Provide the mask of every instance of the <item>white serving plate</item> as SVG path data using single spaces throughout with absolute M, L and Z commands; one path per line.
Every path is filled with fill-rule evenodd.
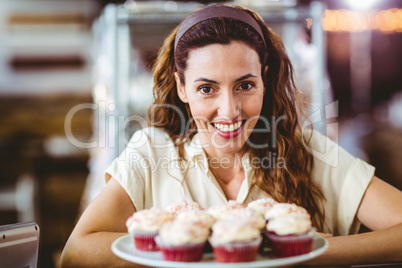
M 160 251 L 152 252 L 141 251 L 136 249 L 131 236 L 128 234 L 119 238 L 114 241 L 111 248 L 114 254 L 121 258 L 131 262 L 155 267 L 198 268 L 202 267 L 215 268 L 222 268 L 226 267 L 235 268 L 245 267 L 249 268 L 270 267 L 277 267 L 293 265 L 312 259 L 322 254 L 328 248 L 328 244 L 327 240 L 316 234 L 314 238 L 313 246 L 313 250 L 309 253 L 292 257 L 281 258 L 275 257 L 267 257 L 259 255 L 256 261 L 252 262 L 234 263 L 219 263 L 214 260 L 212 253 L 204 253 L 202 260 L 199 262 L 176 262 L 164 260 Z

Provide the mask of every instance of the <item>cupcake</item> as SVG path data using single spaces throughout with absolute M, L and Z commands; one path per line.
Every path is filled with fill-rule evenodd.
M 200 224 L 192 224 L 184 220 L 174 220 L 163 225 L 158 236 L 154 239 L 162 252 L 163 259 L 168 261 L 189 262 L 196 262 L 201 260 L 205 244 L 209 235 L 209 229 Z
M 247 208 L 238 208 L 229 210 L 224 213 L 223 214 L 221 218 L 223 220 L 239 220 L 246 221 L 251 225 L 259 230 L 264 229 L 265 225 L 265 221 L 263 215 L 253 210 L 246 207 Z
M 126 225 L 129 233 L 132 234 L 134 243 L 136 248 L 140 250 L 147 251 L 157 251 L 158 249 L 154 239 L 162 225 L 167 222 L 173 220 L 174 216 L 169 213 L 163 212 L 157 208 L 153 207 L 154 208 L 138 211 L 131 215 L 126 222 Z
M 176 218 L 178 220 L 183 220 L 187 222 L 189 224 L 197 224 L 206 227 L 210 231 L 212 225 L 215 223 L 216 219 L 205 211 L 201 210 L 192 210 L 188 211 L 185 211 L 179 214 Z M 212 248 L 209 242 L 207 241 L 205 246 L 204 248 L 204 252 L 208 253 L 212 253 Z
M 271 207 L 266 210 L 265 215 L 264 215 L 266 220 L 269 221 L 270 219 L 285 216 L 290 214 L 295 215 L 297 214 L 300 215 L 310 218 L 310 216 L 306 209 L 295 204 L 285 203 L 278 203 L 271 206 Z
M 223 218 L 229 210 L 245 208 L 247 206 L 243 204 L 233 200 L 231 200 L 227 202 L 227 203 L 210 207 L 211 208 L 208 208 L 207 212 L 218 220 Z
M 215 223 L 216 219 L 205 211 L 203 210 L 187 210 L 189 211 L 184 211 L 177 215 L 176 219 L 179 220 L 188 222 L 190 224 L 200 225 L 210 229 L 213 224 Z
M 224 219 L 243 220 L 248 222 L 249 224 L 258 229 L 263 233 L 265 232 L 266 221 L 264 218 L 263 214 L 259 212 L 248 207 L 241 209 L 233 209 L 227 212 L 223 218 Z M 265 234 L 262 237 L 262 241 L 259 249 L 259 253 L 264 254 L 271 248 L 269 248 L 270 244 Z
M 247 205 L 247 207 L 263 215 L 265 215 L 265 214 L 269 208 L 271 208 L 274 204 L 278 204 L 277 203 L 274 199 L 270 198 L 265 198 L 263 199 L 258 199 L 251 202 Z
M 285 216 L 272 218 L 269 221 L 266 228 L 268 232 L 267 235 L 272 245 L 274 254 L 280 257 L 287 257 L 299 255 L 307 253 L 312 250 L 313 240 L 315 232 L 312 226 L 310 218 L 300 214 L 290 214 Z
M 166 209 L 169 212 L 176 216 L 182 212 L 192 210 L 205 210 L 197 203 L 192 201 L 182 200 L 180 201 L 174 202 L 169 205 Z
M 221 220 L 215 223 L 212 227 L 212 235 L 209 240 L 212 246 L 215 260 L 219 262 L 227 263 L 236 262 L 247 262 L 254 261 L 256 258 L 258 253 L 258 249 L 262 239 L 260 234 L 260 230 L 245 220 L 225 219 L 227 220 Z

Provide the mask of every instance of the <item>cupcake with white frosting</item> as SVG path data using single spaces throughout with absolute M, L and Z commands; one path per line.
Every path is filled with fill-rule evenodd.
M 262 240 L 260 230 L 251 224 L 248 220 L 232 219 L 228 218 L 217 222 L 212 226 L 212 235 L 209 240 L 212 246 L 215 260 L 219 262 L 229 263 L 232 262 L 247 262 L 254 261 L 257 256 L 259 246 Z
M 204 247 L 209 235 L 209 229 L 201 224 L 197 224 L 184 220 L 176 220 L 164 224 L 160 230 L 159 234 L 155 239 L 162 253 L 164 260 L 183 262 L 193 262 L 200 261 L 202 257 Z
M 244 204 L 233 200 L 230 200 L 226 203 L 214 206 L 211 207 L 207 209 L 207 212 L 218 220 L 224 218 L 227 213 L 234 209 L 239 209 L 246 208 L 246 204 L 245 206 Z
M 126 225 L 129 233 L 132 234 L 135 246 L 137 249 L 145 251 L 157 251 L 158 248 L 154 240 L 155 237 L 158 233 L 163 224 L 174 219 L 173 215 L 167 212 L 164 212 L 154 207 L 153 208 L 141 210 L 136 212 L 126 220 Z
M 183 200 L 179 201 L 173 202 L 168 206 L 167 206 L 166 210 L 171 213 L 175 216 L 176 216 L 185 211 L 198 210 L 204 210 L 204 208 L 202 207 L 197 203 L 193 201 Z
M 299 215 L 304 216 L 310 218 L 308 211 L 304 208 L 295 204 L 287 203 L 278 203 L 271 206 L 271 207 L 267 209 L 264 216 L 267 221 L 268 221 L 273 218 L 276 218 L 289 215 Z
M 200 225 L 210 229 L 213 224 L 215 223 L 216 219 L 205 211 L 203 210 L 188 210 L 190 211 L 185 211 L 180 213 L 176 218 L 178 220 L 185 221 L 192 225 Z
M 246 221 L 251 225 L 256 228 L 260 230 L 264 229 L 265 225 L 265 221 L 263 215 L 258 212 L 246 207 L 247 208 L 238 208 L 229 210 L 224 213 L 221 218 L 223 220 L 231 220 L 235 221 L 238 220 L 242 221 Z
M 258 199 L 251 202 L 247 205 L 247 207 L 263 215 L 274 205 L 278 203 L 273 199 L 271 198 L 261 198 L 263 199 Z
M 295 256 L 307 253 L 312 250 L 313 240 L 315 232 L 312 226 L 310 218 L 302 214 L 290 214 L 285 216 L 277 217 L 270 219 L 266 227 L 268 239 L 271 241 L 274 253 L 278 256 L 283 257 Z

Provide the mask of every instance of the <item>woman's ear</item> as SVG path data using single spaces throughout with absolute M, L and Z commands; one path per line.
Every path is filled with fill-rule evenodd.
M 177 91 L 179 97 L 182 102 L 187 103 L 188 103 L 187 96 L 186 98 L 185 88 L 183 84 L 181 82 L 179 76 L 177 72 L 174 73 L 176 83 Z

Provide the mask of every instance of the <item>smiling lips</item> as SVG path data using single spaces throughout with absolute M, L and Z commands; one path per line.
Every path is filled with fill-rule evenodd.
M 223 137 L 224 138 L 232 138 L 238 136 L 242 130 L 244 121 L 239 121 L 237 122 L 232 124 L 212 123 L 212 125 L 217 132 L 219 136 Z

